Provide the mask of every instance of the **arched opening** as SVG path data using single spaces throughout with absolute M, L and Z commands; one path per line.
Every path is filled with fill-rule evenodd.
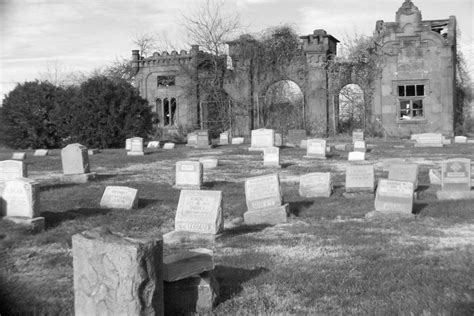
M 339 93 L 338 112 L 338 131 L 342 133 L 350 132 L 355 129 L 364 129 L 365 111 L 364 92 L 360 86 L 356 84 L 348 84 L 341 89 Z
M 271 128 L 284 133 L 292 129 L 300 129 L 304 127 L 304 95 L 300 88 L 295 82 L 288 80 L 281 80 L 270 85 L 262 99 L 263 102 L 259 102 L 259 107 L 257 117 L 258 127 L 262 127 Z
M 157 98 L 156 101 L 155 110 L 157 118 L 157 123 L 158 123 L 162 122 L 163 118 L 163 106 L 161 98 Z

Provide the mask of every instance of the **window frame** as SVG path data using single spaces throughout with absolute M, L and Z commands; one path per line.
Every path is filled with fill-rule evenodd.
M 427 79 L 422 79 L 420 80 L 394 80 L 392 88 L 393 94 L 397 99 L 397 106 L 396 119 L 397 123 L 421 123 L 426 122 L 426 106 L 425 99 L 429 93 L 429 83 Z M 409 114 L 409 118 L 402 118 L 402 107 L 403 103 L 408 104 L 407 111 Z M 413 95 L 407 96 L 407 86 L 413 86 L 414 88 Z M 419 94 L 418 86 L 423 86 L 423 95 Z M 421 107 L 415 107 L 417 101 L 421 101 Z M 404 95 L 400 95 L 401 90 L 400 87 L 403 87 Z M 423 114 L 421 116 L 417 115 L 415 116 L 413 115 L 420 112 Z

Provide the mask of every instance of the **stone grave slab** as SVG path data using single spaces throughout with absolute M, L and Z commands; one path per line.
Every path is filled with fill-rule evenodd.
M 326 159 L 326 140 L 320 139 L 308 139 L 307 141 L 307 145 L 306 150 L 307 148 L 307 154 L 303 157 L 305 158 Z
M 443 147 L 443 138 L 442 134 L 436 133 L 424 133 L 422 134 L 418 134 L 415 136 L 413 136 L 416 141 L 415 146 L 416 147 Z
M 16 160 L 2 160 L 4 161 L 0 161 L 0 182 L 16 179 L 21 178 L 27 178 L 27 168 L 26 164 L 22 161 Z
M 194 147 L 197 146 L 197 133 L 193 132 L 187 134 L 187 142 L 186 146 L 190 146 Z
M 213 251 L 205 248 L 199 248 L 186 251 L 182 251 L 174 254 L 168 255 L 163 258 L 163 280 L 167 282 L 172 282 L 198 275 L 204 272 L 214 270 L 215 266 L 213 258 Z
M 182 190 L 180 194 L 175 220 L 175 231 L 185 231 L 206 234 L 211 234 L 216 235 L 222 232 L 224 227 L 224 223 L 222 205 L 222 191 L 214 191 L 186 190 Z
M 129 209 L 134 209 L 138 207 L 138 190 L 136 189 L 124 186 L 107 186 L 105 189 L 100 202 L 100 206 L 104 208 Z
M 242 137 L 233 137 L 231 140 L 231 144 L 234 145 L 239 145 L 244 144 L 244 138 Z
M 217 168 L 218 164 L 218 159 L 214 157 L 201 157 L 200 159 L 199 157 L 199 162 L 202 163 L 204 169 L 213 169 Z
M 211 144 L 209 132 L 208 130 L 197 130 L 195 132 L 197 136 L 197 141 L 196 148 L 210 148 L 212 147 Z
M 247 208 L 251 211 L 271 207 L 277 207 L 282 204 L 282 200 L 280 188 L 280 183 L 278 174 L 270 174 L 272 175 L 267 175 L 249 178 L 245 182 L 245 192 Z
M 177 161 L 176 165 L 175 188 L 186 189 L 197 189 L 197 190 L 201 189 L 203 182 L 203 166 L 201 162 L 195 161 Z
M 454 143 L 467 143 L 467 137 L 465 136 L 455 136 L 454 139 Z
M 355 129 L 357 130 L 353 130 L 352 135 L 352 142 L 355 143 L 357 141 L 364 141 L 364 131 L 359 129 Z
M 127 151 L 131 150 L 131 138 L 127 138 L 126 141 L 125 148 Z
M 175 147 L 175 143 L 169 142 L 168 142 L 163 145 L 163 149 L 167 150 L 174 149 Z
M 229 132 L 222 132 L 224 133 L 220 133 L 219 142 L 220 145 L 228 145 L 229 143 Z
M 272 167 L 281 168 L 280 161 L 280 151 L 278 147 L 268 147 L 264 149 L 264 159 L 263 163 L 264 167 Z
M 127 152 L 127 155 L 132 156 L 142 156 L 144 155 L 143 142 L 143 138 L 139 137 L 135 137 L 131 138 L 131 147 L 130 151 Z
M 38 149 L 34 152 L 33 156 L 47 156 L 49 154 L 49 150 L 45 149 Z
M 355 152 L 349 152 L 348 155 L 348 161 L 361 161 L 365 160 L 365 152 L 357 152 L 353 151 Z
M 14 160 L 22 160 L 26 159 L 26 152 L 14 152 L 11 159 Z
M 304 197 L 330 197 L 333 188 L 331 174 L 328 172 L 316 172 L 303 175 L 300 178 L 299 194 Z
M 272 129 L 259 129 L 255 130 L 251 130 L 251 147 L 248 149 L 251 151 L 260 151 L 264 149 L 262 148 L 269 147 L 273 147 L 275 142 L 275 131 Z
M 375 205 L 375 210 L 381 212 L 399 212 L 409 214 L 411 214 L 413 209 L 414 187 L 412 182 L 399 181 L 397 180 L 380 179 L 377 188 L 376 192 Z
M 306 130 L 302 129 L 298 129 L 300 130 L 288 130 L 288 138 L 287 142 L 296 146 L 299 146 L 301 143 L 301 141 L 306 139 Z
M 345 193 L 354 193 L 363 192 L 370 193 L 370 196 L 374 196 L 373 195 L 375 187 L 375 174 L 373 165 L 349 165 L 347 168 L 345 178 Z M 348 195 L 347 197 L 353 197 Z
M 419 168 L 418 164 L 412 163 L 406 163 L 402 164 L 392 164 L 389 169 L 388 179 L 393 180 L 412 182 L 414 185 L 414 189 L 416 190 L 418 186 L 418 180 Z
M 72 248 L 74 280 L 74 309 L 76 315 L 163 315 L 164 311 L 163 297 L 162 262 L 163 244 L 160 238 L 152 240 L 130 238 L 117 233 L 113 233 L 101 228 L 80 233 L 72 236 Z
M 355 152 L 364 152 L 364 154 L 367 150 L 365 141 L 363 141 L 357 140 L 356 142 L 355 140 L 353 147 Z

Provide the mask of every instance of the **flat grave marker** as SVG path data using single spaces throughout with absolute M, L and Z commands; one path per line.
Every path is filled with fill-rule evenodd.
M 244 138 L 242 137 L 233 137 L 231 140 L 231 144 L 234 145 L 239 145 L 244 144 Z
M 443 147 L 443 138 L 442 134 L 436 133 L 425 133 L 421 134 L 411 135 L 416 140 L 415 147 Z
M 38 149 L 34 152 L 33 156 L 47 156 L 49 154 L 49 150 L 45 149 Z
M 138 206 L 138 190 L 136 189 L 124 186 L 107 186 L 105 189 L 100 202 L 100 206 L 105 208 L 128 209 L 136 209 Z
M 169 142 L 168 142 L 163 145 L 163 149 L 167 150 L 174 149 L 175 147 L 175 143 Z
M 218 159 L 214 157 L 201 157 L 200 159 L 199 157 L 199 162 L 202 163 L 204 169 L 213 169 L 217 168 L 218 164 Z
M 353 151 L 355 152 L 349 152 L 348 155 L 348 161 L 361 161 L 365 160 L 365 152 Z
M 454 143 L 467 143 L 467 137 L 465 136 L 455 136 L 454 139 Z

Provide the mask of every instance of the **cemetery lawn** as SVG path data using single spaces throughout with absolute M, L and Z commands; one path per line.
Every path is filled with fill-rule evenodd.
M 126 156 L 125 150 L 106 150 L 89 157 L 92 171 L 98 174 L 98 180 L 84 184 L 61 184 L 58 179 L 62 172 L 59 150 L 54 150 L 48 157 L 33 157 L 31 150 L 27 152 L 28 175 L 41 183 L 41 216 L 45 217 L 46 230 L 37 234 L 0 219 L 0 314 L 74 314 L 74 303 L 71 235 L 100 225 L 134 237 L 156 237 L 173 230 L 174 218 L 180 191 L 173 188 L 175 161 L 217 155 L 220 166 L 216 169 L 204 171 L 204 190 L 223 190 L 225 231 L 214 247 L 217 280 L 220 284 L 220 294 L 214 313 L 219 315 L 264 313 L 353 314 L 474 315 L 474 201 L 438 201 L 435 196 L 439 186 L 429 184 L 428 171 L 442 159 L 458 157 L 474 159 L 474 146 L 457 144 L 442 148 L 415 148 L 407 141 L 389 141 L 368 139 L 368 144 L 375 144 L 367 154 L 368 161 L 375 164 L 376 178 L 388 176 L 382 167 L 387 159 L 403 158 L 420 165 L 420 189 L 412 217 L 390 217 L 366 219 L 365 215 L 374 209 L 374 199 L 344 199 L 344 172 L 347 165 L 347 152 L 333 151 L 333 156 L 324 161 L 304 159 L 305 150 L 297 148 L 281 148 L 282 169 L 264 168 L 261 153 L 247 151 L 248 145 L 219 147 L 207 150 L 190 149 L 182 145 L 171 151 L 154 150 L 141 157 Z M 273 226 L 245 226 L 241 220 L 246 208 L 243 183 L 247 177 L 279 172 L 284 202 L 290 205 L 289 223 Z M 335 183 L 333 195 L 328 198 L 301 198 L 298 193 L 298 177 L 306 172 L 333 172 Z M 138 189 L 140 201 L 138 210 L 100 209 L 99 202 L 106 185 L 123 185 Z M 10 159 L 13 151 L 2 149 L 0 153 L 0 160 Z M 170 253 L 176 249 L 165 248 L 165 253 Z

